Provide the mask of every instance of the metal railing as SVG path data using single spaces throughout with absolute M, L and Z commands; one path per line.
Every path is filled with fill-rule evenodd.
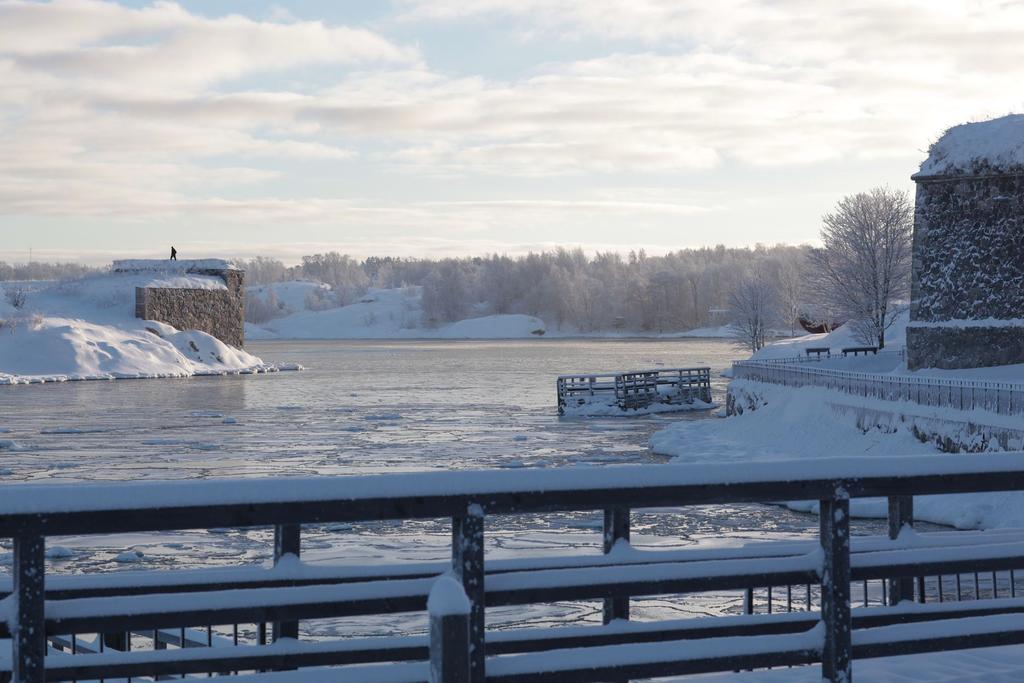
M 1016 383 L 909 376 L 846 371 L 829 368 L 798 366 L 790 362 L 753 360 L 733 362 L 733 379 L 743 379 L 789 386 L 810 386 L 826 388 L 853 395 L 891 401 L 905 401 L 928 407 L 950 408 L 964 411 L 979 410 L 1002 415 L 1024 415 L 1024 384 Z
M 291 671 L 288 681 L 304 681 L 303 668 L 388 662 L 390 681 L 607 681 L 822 662 L 824 678 L 849 682 L 853 658 L 1024 643 L 1024 631 L 999 616 L 1024 611 L 1024 601 L 1004 598 L 914 608 L 915 577 L 1010 571 L 1024 567 L 1024 533 L 1006 531 L 923 534 L 904 544 L 898 536 L 913 519 L 913 495 L 1024 490 L 1024 454 L 1000 455 L 864 459 L 567 469 L 523 472 L 446 472 L 357 477 L 60 486 L 8 485 L 0 502 L 0 537 L 14 538 L 13 574 L 1 638 L 12 638 L 9 666 L 17 683 L 210 673 Z M 228 526 L 274 526 L 275 567 L 48 577 L 45 569 L 45 539 L 57 535 L 131 533 Z M 821 521 L 818 543 L 767 542 L 744 548 L 643 551 L 628 548 L 631 510 L 807 499 L 820 501 Z M 791 610 L 793 586 L 813 587 L 816 600 L 805 611 L 668 621 L 658 625 L 496 631 L 486 629 L 485 608 L 573 600 L 604 600 L 604 622 L 628 619 L 630 598 L 715 591 L 744 591 L 753 612 L 754 592 L 785 585 Z M 452 524 L 451 564 L 347 567 L 300 564 L 301 524 L 449 518 Z M 485 561 L 485 520 L 498 515 L 539 514 L 604 509 L 604 555 Z M 467 599 L 465 611 L 431 611 L 431 635 L 317 642 L 297 641 L 301 621 L 425 610 L 439 573 L 453 574 Z M 850 537 L 850 499 L 888 497 L 890 539 Z M 852 608 L 853 585 L 885 580 L 887 605 Z M 238 624 L 272 624 L 272 643 L 220 648 L 238 643 Z M 941 634 L 890 630 L 902 622 L 946 620 Z M 213 637 L 217 625 L 234 625 L 234 640 Z M 123 652 L 148 635 L 154 650 Z M 588 648 L 586 658 L 559 655 L 560 649 Z M 77 654 L 47 653 L 49 646 L 74 648 L 84 644 Z M 691 647 L 695 639 L 719 639 L 712 648 Z M 206 629 L 207 648 L 188 647 L 202 642 L 195 629 Z

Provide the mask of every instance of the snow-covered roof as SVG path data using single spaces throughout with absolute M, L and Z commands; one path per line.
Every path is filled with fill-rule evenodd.
M 232 261 L 224 259 L 186 259 L 180 260 L 158 259 L 130 259 L 113 261 L 113 271 L 118 272 L 149 272 L 172 273 L 190 273 L 208 271 L 243 270 L 240 266 Z
M 1024 170 L 1024 114 L 1015 114 L 982 122 L 961 124 L 946 131 L 938 141 L 931 145 L 928 158 L 922 164 L 916 176 L 947 175 L 959 175 L 977 172 L 994 172 L 1002 170 Z

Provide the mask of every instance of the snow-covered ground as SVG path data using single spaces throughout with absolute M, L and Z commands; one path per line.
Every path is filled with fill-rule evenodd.
M 387 289 L 372 289 L 358 302 L 345 306 L 323 310 L 302 310 L 260 325 L 246 324 L 246 336 L 251 339 L 511 339 L 541 336 L 547 331 L 542 319 L 531 316 L 515 314 L 481 316 L 433 327 L 421 327 L 422 312 L 420 287 Z M 301 294 L 304 302 L 317 285 L 313 283 L 279 283 L 273 286 L 278 301 L 288 301 L 288 307 L 295 306 Z M 257 289 L 257 295 L 265 295 L 266 287 Z
M 747 462 L 752 460 L 841 456 L 887 457 L 898 454 L 937 453 L 934 446 L 915 437 L 910 423 L 897 420 L 866 431 L 858 427 L 854 416 L 848 411 L 837 410 L 832 404 L 838 403 L 863 408 L 884 408 L 884 401 L 852 396 L 817 387 L 789 387 L 738 380 L 732 386 L 760 399 L 757 408 L 722 420 L 677 423 L 651 436 L 653 451 L 689 462 Z M 814 367 L 869 373 L 999 381 L 1024 381 L 1024 365 L 958 370 L 936 370 L 908 371 L 902 351 L 905 347 L 909 311 L 903 311 L 888 332 L 886 348 L 877 355 L 842 358 L 835 356 L 812 363 Z M 914 507 L 918 519 L 965 528 L 1024 526 L 1024 494 L 1000 493 L 922 498 Z M 844 347 L 863 345 L 848 326 L 842 326 L 833 332 L 777 341 L 754 353 L 752 360 L 799 359 L 804 357 L 806 347 L 830 347 L 835 355 Z M 954 410 L 899 404 L 908 414 L 939 422 L 952 418 L 981 420 L 981 416 Z M 853 512 L 863 517 L 886 517 L 885 501 L 853 501 Z M 1019 417 L 984 415 L 988 425 L 1019 428 Z M 793 503 L 794 509 L 812 509 L 810 503 Z
M 540 318 L 516 314 L 480 316 L 433 327 L 422 326 L 422 293 L 419 287 L 384 289 L 372 289 L 357 302 L 346 306 L 309 311 L 308 303 L 324 290 L 324 285 L 308 282 L 286 282 L 248 288 L 248 294 L 266 301 L 271 290 L 282 311 L 293 312 L 260 325 L 246 324 L 246 334 L 249 339 L 511 339 L 541 336 L 546 333 L 546 325 Z
M 220 278 L 192 274 L 182 271 L 161 273 L 147 272 L 113 273 L 60 282 L 34 283 L 0 283 L 0 384 L 27 383 L 89 379 L 179 377 L 216 374 L 271 371 L 285 367 L 265 364 L 258 357 L 226 345 L 208 334 L 197 331 L 180 331 L 166 324 L 136 319 L 134 315 L 135 287 L 152 286 L 218 289 L 225 286 Z M 24 291 L 25 304 L 15 309 L 8 300 L 8 291 Z
M 679 462 L 735 463 L 796 458 L 816 459 L 841 456 L 890 457 L 897 455 L 930 454 L 944 458 L 930 443 L 923 443 L 911 433 L 909 426 L 897 421 L 865 431 L 858 427 L 854 416 L 837 411 L 831 404 L 840 395 L 825 389 L 809 387 L 797 388 L 746 382 L 740 381 L 762 400 L 757 408 L 720 420 L 680 421 L 652 435 L 650 442 L 655 453 L 672 456 Z M 963 528 L 1024 527 L 1024 493 L 994 493 L 923 497 L 915 501 L 916 519 Z M 850 511 L 856 516 L 885 518 L 887 512 L 885 500 L 854 500 Z M 815 505 L 807 501 L 790 503 L 793 509 L 811 511 Z
M 628 330 L 584 331 L 569 325 L 554 328 L 538 317 L 520 314 L 479 315 L 452 323 L 431 325 L 424 322 L 421 287 L 389 288 L 371 288 L 358 302 L 338 307 L 331 304 L 331 291 L 328 285 L 307 280 L 248 286 L 247 295 L 250 305 L 266 306 L 271 319 L 257 324 L 246 324 L 247 339 L 516 339 L 544 336 L 550 338 L 604 338 L 608 339 L 653 338 L 662 339 L 685 338 L 729 339 L 735 337 L 730 325 L 705 327 L 679 332 L 659 332 Z M 774 334 L 778 337 L 786 336 L 788 332 L 779 330 Z

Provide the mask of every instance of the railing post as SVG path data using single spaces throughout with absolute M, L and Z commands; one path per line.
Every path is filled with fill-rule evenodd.
M 28 534 L 15 537 L 13 555 L 13 597 L 15 601 L 13 613 L 14 622 L 11 626 L 13 660 L 12 665 L 14 683 L 42 683 L 45 679 L 44 663 L 47 646 L 45 631 L 45 537 L 38 534 Z
M 442 576 L 433 585 L 428 600 L 428 610 L 430 625 L 430 659 L 431 683 L 468 683 L 470 679 L 470 623 L 471 605 L 461 584 L 449 576 Z
M 604 510 L 603 537 L 603 550 L 604 554 L 610 553 L 617 542 L 621 540 L 628 543 L 630 539 L 630 508 L 617 507 Z M 616 619 L 629 620 L 629 606 L 630 600 L 628 596 L 605 598 L 603 605 L 603 623 L 607 624 Z
M 825 555 L 821 579 L 821 613 L 825 628 L 825 634 L 822 655 L 822 678 L 833 683 L 850 683 L 852 679 L 851 655 L 852 651 L 852 630 L 850 596 L 850 545 L 849 500 L 843 487 L 838 487 L 832 499 L 820 500 L 820 542 Z
M 484 511 L 479 504 L 469 504 L 464 515 L 453 517 L 452 563 L 455 575 L 460 581 L 471 606 L 469 621 L 470 655 L 470 683 L 483 683 L 485 676 L 485 624 Z
M 301 538 L 301 524 L 279 524 L 274 527 L 274 564 L 277 565 L 287 555 L 293 555 L 297 560 L 300 556 Z M 287 622 L 277 622 L 273 623 L 272 638 L 275 642 L 282 638 L 298 639 L 299 625 L 298 621 L 289 621 Z
M 913 527 L 913 496 L 889 496 L 888 501 L 888 528 L 889 538 L 895 540 L 905 526 Z M 913 600 L 914 594 L 913 577 L 889 578 L 889 605 L 895 605 L 904 600 Z

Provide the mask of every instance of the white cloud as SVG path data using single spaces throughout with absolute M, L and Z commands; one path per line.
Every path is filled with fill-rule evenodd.
M 712 168 L 790 168 L 834 160 L 913 160 L 947 124 L 1024 107 L 1018 68 L 1024 60 L 1024 7 L 1021 3 L 878 0 L 847 3 L 758 0 L 725 0 L 716 3 L 669 0 L 402 0 L 401 6 L 423 36 L 441 21 L 470 32 L 486 21 L 495 33 L 508 24 L 527 40 L 577 40 L 576 58 L 531 65 L 513 76 L 488 73 L 468 53 L 458 73 L 440 71 L 415 48 L 394 42 L 377 31 L 296 19 L 285 7 L 273 7 L 262 21 L 241 16 L 207 17 L 166 1 L 135 9 L 97 0 L 0 0 L 0 214 L 68 216 L 166 216 L 259 224 L 364 225 L 461 235 L 514 218 L 538 226 L 621 220 L 631 212 L 671 228 L 680 216 L 696 215 L 713 203 L 607 196 L 578 189 L 608 182 L 633 182 L 639 194 L 651 177 L 691 178 Z M 478 186 L 501 187 L 504 179 L 535 181 L 550 176 L 553 191 L 540 198 L 522 190 L 482 193 Z M 426 202 L 413 186 L 420 179 L 452 178 L 436 201 Z M 359 198 L 344 179 L 376 175 L 366 195 L 390 197 L 386 202 Z M 336 186 L 320 183 L 310 199 L 294 188 L 316 183 L 324 168 Z

